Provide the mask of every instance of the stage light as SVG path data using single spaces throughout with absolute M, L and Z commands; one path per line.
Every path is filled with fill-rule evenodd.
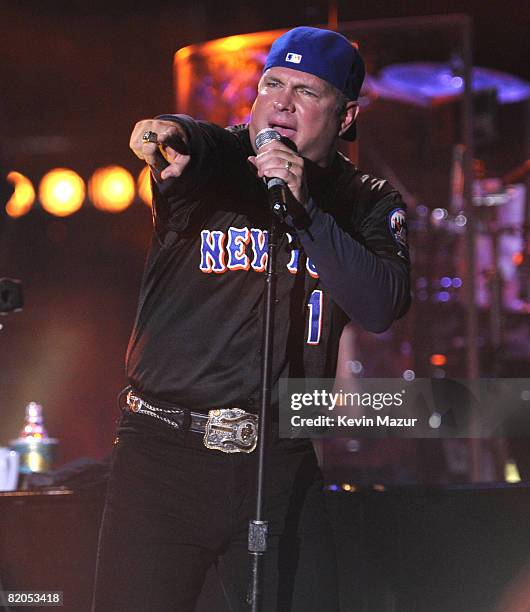
M 516 252 L 512 254 L 512 263 L 516 266 L 521 266 L 524 261 L 524 256 L 522 252 Z
M 403 379 L 407 381 L 411 381 L 415 379 L 415 373 L 413 370 L 407 369 L 409 370 L 405 370 L 402 375 Z
M 442 354 L 432 354 L 430 358 L 430 361 L 431 365 L 436 366 L 442 366 L 446 365 L 447 361 L 447 359 L 446 355 Z
M 442 422 L 442 418 L 440 414 L 436 412 L 433 412 L 429 418 L 429 426 L 433 429 L 438 429 L 440 426 Z
M 444 208 L 436 208 L 431 212 L 431 217 L 434 222 L 439 222 L 444 220 L 447 219 L 448 215 L 448 211 Z
M 152 202 L 152 195 L 150 173 L 149 167 L 145 166 L 138 176 L 137 182 L 137 186 L 138 194 L 140 198 L 146 205 L 151 206 Z
M 455 217 L 455 223 L 457 227 L 464 227 L 467 223 L 467 218 L 464 214 L 460 214 Z
M 39 197 L 42 207 L 48 212 L 56 216 L 63 217 L 67 216 L 77 211 L 82 205 L 85 198 L 85 186 L 83 180 L 78 174 L 71 170 L 62 168 L 52 169 L 42 179 L 39 186 Z
M 228 52 L 236 52 L 241 50 L 247 43 L 247 38 L 243 35 L 235 35 L 223 38 L 220 45 L 221 51 Z
M 521 479 L 517 464 L 512 460 L 508 460 L 505 465 L 504 470 L 505 481 L 508 483 L 513 484 L 521 482 Z
M 121 212 L 131 205 L 133 201 L 135 193 L 135 186 L 133 177 L 125 168 L 115 165 L 100 168 L 95 171 L 89 181 L 89 196 L 95 208 L 107 212 Z
M 9 216 L 14 218 L 23 216 L 30 210 L 35 200 L 35 191 L 30 180 L 19 172 L 12 171 L 7 174 L 7 180 L 14 186 L 14 192 L 6 204 L 6 211 Z

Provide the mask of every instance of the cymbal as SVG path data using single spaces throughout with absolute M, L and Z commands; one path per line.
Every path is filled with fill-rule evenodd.
M 372 77 L 369 82 L 369 91 L 380 97 L 398 100 L 422 106 L 434 106 L 458 97 L 464 92 L 464 81 L 462 77 L 450 64 L 440 63 L 417 63 L 392 64 L 381 70 L 378 77 Z M 474 67 L 472 71 L 472 86 L 474 93 L 490 89 L 495 89 L 497 93 L 497 98 L 500 104 L 514 103 L 530 98 L 530 83 L 510 74 L 486 68 Z

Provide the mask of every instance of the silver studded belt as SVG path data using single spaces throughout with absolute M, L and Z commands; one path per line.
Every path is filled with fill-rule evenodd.
M 164 422 L 173 428 L 203 434 L 203 443 L 206 448 L 217 450 L 227 453 L 234 453 L 238 452 L 251 453 L 256 447 L 258 435 L 258 416 L 238 408 L 212 409 L 206 414 L 189 411 L 181 408 L 164 408 L 150 404 L 136 394 L 133 390 L 128 390 L 125 410 L 129 412 L 144 414 Z

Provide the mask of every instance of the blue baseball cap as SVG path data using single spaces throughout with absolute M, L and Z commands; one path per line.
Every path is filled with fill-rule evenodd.
M 334 31 L 305 26 L 295 28 L 287 32 L 274 41 L 272 45 L 264 66 L 264 71 L 273 67 L 285 67 L 315 75 L 329 83 L 339 90 L 350 100 L 357 100 L 365 75 L 364 63 L 358 51 L 346 37 Z M 347 140 L 354 140 L 356 136 L 355 122 L 342 137 Z

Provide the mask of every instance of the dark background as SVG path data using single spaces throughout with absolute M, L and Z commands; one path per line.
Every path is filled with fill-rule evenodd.
M 266 3 L 206 2 L 84 2 L 73 0 L 61 2 L 0 2 L 0 119 L 1 123 L 0 162 L 5 169 L 16 169 L 36 181 L 51 167 L 66 166 L 74 169 L 86 179 L 100 165 L 120 163 L 136 174 L 142 165 L 134 159 L 127 146 L 131 127 L 139 119 L 174 110 L 172 64 L 174 52 L 183 46 L 228 35 L 295 26 L 323 24 L 327 19 L 327 2 L 271 1 Z M 100 213 L 88 205 L 68 219 L 55 219 L 37 207 L 21 219 L 11 220 L 0 211 L 0 275 L 22 279 L 27 304 L 23 312 L 0 319 L 5 328 L 0 331 L 0 444 L 5 446 L 21 427 L 25 403 L 34 400 L 44 405 L 49 433 L 61 440 L 59 463 L 81 456 L 103 457 L 110 447 L 116 411 L 114 397 L 124 384 L 123 357 L 134 314 L 142 266 L 149 235 L 149 210 L 137 201 L 127 212 L 117 215 Z M 529 12 L 523 1 L 400 2 L 382 1 L 338 3 L 339 22 L 430 14 L 467 13 L 474 18 L 475 65 L 498 69 L 530 80 L 528 38 Z

